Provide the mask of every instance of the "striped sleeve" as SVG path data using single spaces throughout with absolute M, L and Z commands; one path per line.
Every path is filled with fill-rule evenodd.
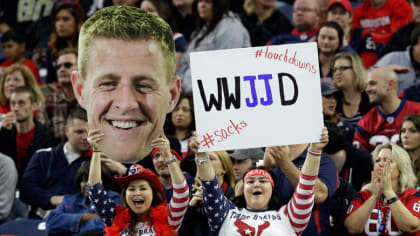
M 308 225 L 311 215 L 312 210 L 314 203 L 314 188 L 317 176 L 311 176 L 301 173 L 298 186 L 296 188 L 292 198 L 289 201 L 285 209 L 285 214 L 288 215 L 289 220 L 297 235 L 300 235 Z
M 184 216 L 188 206 L 189 198 L 189 189 L 185 179 L 184 179 L 183 183 L 179 184 L 173 184 L 173 193 L 169 206 L 168 223 L 177 231 L 178 231 L 182 222 Z

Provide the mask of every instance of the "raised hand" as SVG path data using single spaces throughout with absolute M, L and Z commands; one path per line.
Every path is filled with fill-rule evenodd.
M 266 158 L 268 159 L 264 160 L 264 164 L 272 165 L 274 163 L 273 162 L 278 166 L 280 166 L 282 162 L 291 160 L 290 159 L 290 152 L 289 147 L 288 145 L 285 145 L 281 146 L 266 147 L 264 158 Z
M 167 160 L 172 158 L 172 155 L 170 149 L 170 142 L 169 142 L 162 129 L 161 133 L 161 137 L 157 138 L 152 141 L 151 146 L 154 148 L 159 148 L 162 154 Z
M 200 142 L 198 140 L 196 132 L 193 132 L 193 136 L 190 141 L 189 144 L 189 146 L 191 150 L 194 155 L 197 155 L 200 144 Z
M 364 189 L 369 190 L 375 197 L 379 197 L 381 195 L 382 191 L 381 184 L 382 186 L 382 168 L 378 166 L 374 168 L 374 169 L 371 173 L 371 182 L 367 185 L 366 185 Z
M 100 132 L 102 131 L 98 129 L 93 129 L 95 130 L 91 130 L 88 132 L 88 136 L 87 140 L 94 151 L 99 151 L 98 148 L 98 143 L 103 140 L 104 136 L 104 134 Z
M 10 112 L 6 114 L 5 114 L 1 122 L 2 123 L 2 127 L 3 127 L 8 130 L 11 130 L 13 126 L 13 125 L 16 121 L 16 116 L 14 112 Z
M 195 183 L 192 188 L 192 192 L 193 192 L 191 200 L 189 204 L 190 206 L 195 207 L 201 202 L 203 201 L 203 188 L 201 182 L 197 177 L 195 180 Z
M 326 127 L 324 127 L 321 134 L 320 138 L 320 142 L 315 143 L 311 143 L 310 148 L 310 150 L 315 151 L 322 151 L 324 147 L 328 144 L 328 139 L 329 139 L 328 135 L 328 131 Z

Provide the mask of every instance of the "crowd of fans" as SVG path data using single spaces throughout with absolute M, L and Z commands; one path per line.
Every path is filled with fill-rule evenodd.
M 123 235 L 166 235 L 169 228 L 181 235 L 262 235 L 345 235 L 352 234 L 375 235 L 420 235 L 420 79 L 420 0 L 297 0 L 291 1 L 265 0 L 56 0 L 0 1 L 0 177 L 0 233 L 26 235 L 103 235 L 105 230 Z M 326 127 L 319 143 L 201 153 L 197 151 L 199 143 L 194 134 L 195 124 L 189 56 L 191 52 L 275 45 L 316 41 L 318 48 L 322 110 Z M 81 60 L 78 50 L 79 34 L 83 23 L 98 11 L 113 5 L 124 5 L 143 9 L 165 20 L 172 29 L 175 46 L 174 70 L 181 81 L 181 95 L 172 112 L 166 116 L 163 133 L 153 143 L 148 166 L 123 164 L 100 153 L 96 146 L 104 137 L 98 130 L 88 130 L 88 118 L 85 110 L 78 105 L 72 84 L 73 74 Z M 136 188 L 145 192 L 143 180 L 149 182 L 154 199 L 132 197 Z M 151 208 L 147 220 L 134 215 L 144 213 L 142 206 L 149 203 Z M 241 220 L 249 218 L 254 220 L 251 224 Z M 260 190 L 250 190 L 256 184 Z M 135 203 L 126 202 L 131 197 Z M 119 205 L 131 210 L 124 211 Z

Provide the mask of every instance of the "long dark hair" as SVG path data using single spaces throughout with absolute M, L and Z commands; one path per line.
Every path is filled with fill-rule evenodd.
M 328 21 L 320 27 L 317 33 L 317 43 L 318 41 L 318 37 L 321 30 L 323 28 L 327 27 L 335 29 L 338 35 L 338 39 L 339 41 L 338 46 L 336 50 L 336 53 L 339 52 L 343 44 L 343 40 L 344 34 L 343 30 L 338 23 L 332 21 Z
M 194 109 L 193 98 L 191 94 L 181 94 L 179 98 L 178 102 L 176 106 L 177 107 L 183 99 L 187 99 L 189 103 L 191 115 L 192 120 L 188 127 L 188 129 L 190 132 L 195 131 L 196 128 L 195 123 Z M 172 122 L 172 118 L 171 120 L 172 113 L 169 113 L 166 117 L 164 128 L 165 133 L 171 135 L 175 135 L 175 129 L 176 129 L 173 123 Z
M 217 25 L 222 19 L 224 15 L 227 15 L 229 8 L 229 0 L 212 0 L 213 6 L 213 17 L 211 21 L 203 35 L 200 36 L 196 41 L 193 48 L 197 48 L 201 41 L 213 31 Z M 206 24 L 200 17 L 197 17 L 196 26 L 196 30 L 194 34 L 192 35 L 192 39 L 196 38 L 201 30 Z M 201 0 L 195 0 L 193 4 L 193 10 L 194 14 L 198 15 L 198 2 Z
M 268 210 L 279 210 L 282 205 L 281 204 L 280 198 L 275 194 L 274 187 L 268 205 Z M 232 201 L 234 203 L 240 208 L 245 208 L 248 206 L 247 205 L 244 194 L 243 192 L 241 195 L 237 196 L 236 195 Z M 276 186 L 275 177 L 274 173 L 268 168 L 264 166 L 261 166 L 257 167 L 253 167 L 244 174 L 245 177 L 246 173 L 254 169 L 262 169 L 266 171 L 270 174 L 273 179 L 274 183 L 274 186 Z M 245 187 L 245 182 L 244 185 Z
M 56 30 L 55 23 L 57 15 L 61 10 L 68 10 L 71 14 L 75 20 L 76 27 L 74 35 L 72 37 L 72 42 L 74 47 L 77 49 L 79 32 L 81 28 L 83 22 L 85 18 L 83 10 L 78 2 L 74 2 L 69 0 L 64 0 L 60 1 L 57 1 L 52 16 L 52 20 L 54 25 L 54 29 L 52 35 L 51 33 L 49 45 L 51 46 L 52 50 L 52 55 L 55 60 L 59 50 L 69 47 L 67 43 L 66 39 L 62 38 L 57 35 Z
M 135 232 L 135 228 L 136 224 L 140 219 L 140 217 L 130 209 L 127 203 L 126 198 L 126 192 L 128 184 L 127 182 L 127 184 L 123 189 L 121 193 L 121 197 L 122 201 L 124 207 L 129 209 L 130 219 L 130 223 L 128 228 L 130 233 Z M 162 195 L 159 191 L 157 187 L 151 182 L 145 179 L 149 184 L 152 190 L 152 194 L 153 196 L 152 200 L 151 207 L 155 207 L 161 204 L 165 201 Z M 152 219 L 150 215 L 150 209 L 146 212 L 146 216 L 147 220 L 153 224 Z

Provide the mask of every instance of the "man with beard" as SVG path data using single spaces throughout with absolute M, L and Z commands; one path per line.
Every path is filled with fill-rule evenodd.
M 56 65 L 57 73 L 57 77 L 58 85 L 48 85 L 49 92 L 48 90 L 45 94 L 45 102 L 41 104 L 39 113 L 37 119 L 53 133 L 56 143 L 63 144 L 66 140 L 66 136 L 64 130 L 65 120 L 68 115 L 70 110 L 74 108 L 77 104 L 73 91 L 71 80 L 71 72 L 78 69 L 77 62 L 77 58 L 78 54 L 76 49 L 70 48 L 66 48 L 59 51 Z
M 37 151 L 30 161 L 26 169 L 22 179 L 21 189 L 21 199 L 32 207 L 30 216 L 35 216 L 37 208 L 39 207 L 45 210 L 53 209 L 61 203 L 65 194 L 71 194 L 79 192 L 78 187 L 74 183 L 74 179 L 78 169 L 85 161 L 90 160 L 91 154 L 90 146 L 87 140 L 88 128 L 87 117 L 86 112 L 79 107 L 74 108 L 76 109 L 71 110 L 69 115 L 66 120 L 65 129 L 65 134 L 68 140 L 64 145 L 59 145 L 53 148 L 44 149 Z
M 420 103 L 418 103 L 401 99 L 397 96 L 398 84 L 398 76 L 392 69 L 385 67 L 375 69 L 369 72 L 367 79 L 368 81 L 366 89 L 366 92 L 369 98 L 369 102 L 377 107 L 373 108 L 359 120 L 354 137 L 353 144 L 356 148 L 361 148 L 368 152 L 372 152 L 377 145 L 383 144 L 389 142 L 396 143 L 399 139 L 400 126 L 404 117 L 409 114 L 420 114 Z
M 0 131 L 0 152 L 10 156 L 14 161 L 20 178 L 23 174 L 25 168 L 33 154 L 39 149 L 53 146 L 53 140 L 51 135 L 45 127 L 38 122 L 34 120 L 34 112 L 38 109 L 37 95 L 33 88 L 27 86 L 15 88 L 11 94 L 10 103 L 11 112 L 15 114 L 16 119 L 2 119 L 2 127 Z

